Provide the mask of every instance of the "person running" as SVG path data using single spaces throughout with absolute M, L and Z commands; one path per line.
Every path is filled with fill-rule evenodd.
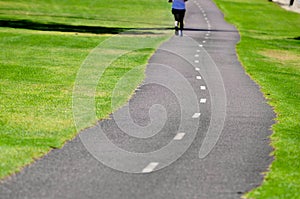
M 189 0 L 169 0 L 169 2 L 172 2 L 172 14 L 174 15 L 175 21 L 175 35 L 183 36 L 184 20 L 184 18 L 186 10 L 185 2 Z

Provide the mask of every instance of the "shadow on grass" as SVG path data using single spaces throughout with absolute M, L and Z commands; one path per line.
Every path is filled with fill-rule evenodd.
M 298 37 L 292 38 L 295 40 L 300 40 L 300 36 Z
M 36 22 L 28 20 L 6 20 L 0 19 L 0 27 L 3 27 L 16 28 L 33 30 L 48 31 L 53 31 L 68 32 L 81 33 L 104 34 L 117 34 L 121 33 L 130 34 L 158 34 L 160 33 L 155 33 L 152 31 L 163 30 L 173 30 L 174 28 L 167 27 L 165 28 L 136 28 L 138 29 L 131 28 L 109 27 L 97 26 L 71 25 L 67 24 L 51 23 L 44 23 Z M 201 31 L 199 32 L 209 31 L 206 29 L 200 29 L 186 28 L 183 30 L 190 31 Z M 237 31 L 227 30 L 212 30 L 210 31 L 231 32 L 235 32 Z
M 0 20 L 0 27 L 4 27 L 17 28 L 34 30 L 49 31 L 71 32 L 83 33 L 104 34 L 117 34 L 125 31 L 130 29 L 124 28 L 109 27 L 93 26 L 87 26 L 79 25 L 81 26 L 63 24 L 53 23 L 43 23 L 35 22 L 28 20 Z
M 148 34 L 161 34 L 153 31 L 162 30 L 169 30 L 174 28 L 126 28 L 112 27 L 94 26 L 90 26 L 78 25 L 80 26 L 66 24 L 52 23 L 44 23 L 36 22 L 28 20 L 1 20 L 0 18 L 0 27 L 3 27 L 16 28 L 33 30 L 48 31 L 54 31 L 67 32 L 82 33 L 103 34 L 117 34 L 122 33 L 135 35 Z

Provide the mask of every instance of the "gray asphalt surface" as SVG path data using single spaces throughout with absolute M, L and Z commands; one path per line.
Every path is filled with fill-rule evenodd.
M 111 116 L 111 119 L 99 122 L 96 126 L 81 132 L 80 136 L 69 142 L 61 149 L 55 150 L 17 174 L 0 183 L 0 198 L 28 198 L 33 199 L 68 198 L 72 199 L 91 198 L 213 198 L 240 198 L 242 194 L 259 185 L 263 178 L 261 173 L 266 171 L 273 158 L 269 156 L 272 149 L 269 144 L 270 127 L 273 123 L 274 114 L 256 85 L 246 74 L 237 59 L 235 46 L 239 39 L 239 35 L 235 28 L 224 21 L 222 14 L 211 1 L 189 0 L 186 18 L 186 30 L 183 37 L 174 37 L 162 45 L 152 57 L 146 72 L 147 77 L 128 104 Z M 109 146 L 103 140 L 93 137 L 101 129 L 111 142 L 125 151 L 129 151 L 136 156 L 123 156 L 119 150 L 112 148 L 102 151 L 98 157 L 94 154 L 102 150 L 96 145 Z M 142 173 L 150 162 L 158 163 L 151 173 Z M 182 140 L 173 141 L 178 132 L 186 133 Z M 199 158 L 201 149 L 210 153 Z M 195 113 L 201 113 L 200 117 L 193 117 Z M 103 164 L 110 165 L 120 171 L 111 168 Z M 205 103 L 200 99 L 206 99 Z M 148 154 L 143 156 L 138 154 Z

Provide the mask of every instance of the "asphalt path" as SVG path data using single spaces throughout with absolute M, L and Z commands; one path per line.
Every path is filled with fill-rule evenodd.
M 61 149 L 54 150 L 19 173 L 1 182 L 0 187 L 1 198 L 28 198 L 33 199 L 54 198 L 160 198 L 240 198 L 242 194 L 261 184 L 263 179 L 262 172 L 266 172 L 272 160 L 268 137 L 271 133 L 270 127 L 273 123 L 274 114 L 256 84 L 252 81 L 241 66 L 236 55 L 235 46 L 239 39 L 239 35 L 235 27 L 225 22 L 222 14 L 211 1 L 190 0 L 187 5 L 186 26 L 183 37 L 174 36 L 160 47 L 150 60 L 146 72 L 146 78 L 129 103 L 114 113 L 110 119 L 102 121 L 93 127 L 85 130 Z

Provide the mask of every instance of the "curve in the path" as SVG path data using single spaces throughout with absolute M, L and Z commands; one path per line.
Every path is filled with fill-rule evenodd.
M 269 146 L 268 138 L 274 114 L 259 90 L 258 86 L 247 76 L 237 59 L 235 46 L 239 39 L 236 29 L 224 21 L 222 14 L 210 0 L 190 0 L 187 11 L 185 37 L 174 37 L 162 45 L 152 57 L 146 72 L 147 78 L 127 105 L 114 114 L 110 120 L 101 121 L 94 127 L 88 129 L 66 145 L 62 149 L 54 150 L 43 158 L 16 175 L 2 182 L 0 186 L 1 198 L 118 198 L 240 198 L 242 194 L 260 184 L 262 180 L 261 172 L 265 172 L 272 159 L 269 154 L 273 149 Z M 105 133 L 99 139 L 99 128 Z M 133 157 L 120 154 L 120 149 Z M 141 154 L 148 155 L 140 158 Z M 114 144 L 110 149 L 109 144 Z M 144 130 L 146 134 L 139 132 Z M 163 153 L 157 153 L 162 149 Z

